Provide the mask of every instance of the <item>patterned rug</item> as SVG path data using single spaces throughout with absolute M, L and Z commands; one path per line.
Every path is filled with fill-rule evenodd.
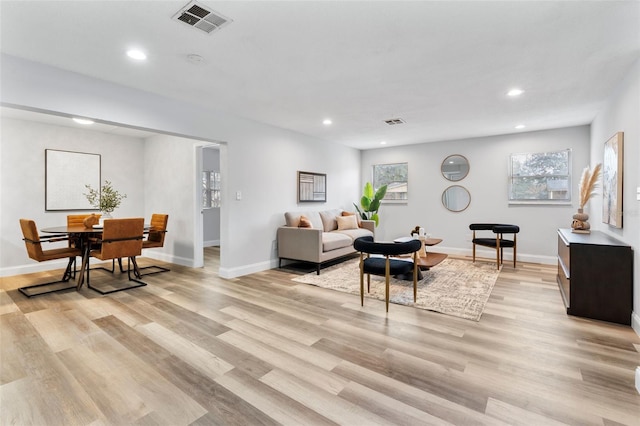
M 430 270 L 422 272 L 424 278 L 418 282 L 417 303 L 413 302 L 413 282 L 391 278 L 390 285 L 390 302 L 438 312 L 475 321 L 479 321 L 487 301 L 499 274 L 494 263 L 478 261 L 474 263 L 464 260 L 448 258 Z M 359 273 L 359 260 L 352 260 L 322 271 L 320 276 L 314 272 L 292 279 L 294 281 L 358 295 L 360 294 Z M 365 297 L 385 300 L 385 284 L 384 277 L 371 275 L 371 292 L 366 294 L 366 275 L 365 278 Z

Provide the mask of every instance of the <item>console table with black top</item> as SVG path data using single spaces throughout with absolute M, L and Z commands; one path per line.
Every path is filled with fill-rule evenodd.
M 558 229 L 558 268 L 557 281 L 568 314 L 588 318 L 627 325 L 631 324 L 633 297 L 633 250 L 630 246 L 602 232 L 594 231 L 588 234 L 574 233 L 569 229 Z

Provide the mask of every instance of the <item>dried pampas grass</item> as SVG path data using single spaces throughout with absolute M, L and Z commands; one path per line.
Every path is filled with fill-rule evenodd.
M 593 172 L 591 172 L 589 167 L 586 167 L 583 171 L 579 186 L 580 192 L 580 203 L 579 208 L 583 209 L 586 204 L 591 196 L 595 195 L 595 190 L 597 186 L 597 182 L 600 175 L 602 164 L 600 163 L 594 167 Z

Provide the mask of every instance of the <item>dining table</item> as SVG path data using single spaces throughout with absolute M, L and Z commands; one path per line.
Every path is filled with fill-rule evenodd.
M 80 289 L 84 282 L 85 268 L 89 268 L 89 262 L 91 243 L 91 239 L 99 238 L 102 235 L 103 225 L 95 225 L 90 228 L 86 227 L 82 224 L 76 225 L 66 225 L 41 228 L 39 232 L 66 235 L 70 238 L 74 238 L 79 242 L 82 253 L 82 268 L 79 275 L 77 277 L 77 289 Z M 144 226 L 145 233 L 149 233 L 150 225 L 146 224 Z M 123 271 L 121 259 L 118 259 L 120 269 L 122 273 Z

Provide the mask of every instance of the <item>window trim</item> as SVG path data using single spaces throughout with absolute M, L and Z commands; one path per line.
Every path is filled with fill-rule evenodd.
M 386 199 L 387 195 L 381 200 L 381 204 L 407 204 L 409 200 L 409 173 L 408 175 L 409 162 L 404 162 L 382 163 L 372 165 L 372 178 L 371 182 L 374 187 L 374 191 L 377 191 L 379 187 L 376 187 L 376 167 L 381 166 L 406 165 L 407 173 L 406 186 L 407 184 L 406 199 Z M 389 192 L 386 193 L 389 194 Z
M 572 156 L 572 149 L 566 148 L 567 149 L 555 150 L 551 150 L 532 152 L 526 152 L 512 153 L 509 155 L 508 168 L 508 174 L 507 197 L 509 205 L 554 205 L 563 206 L 572 205 L 573 191 Z M 551 153 L 558 153 L 561 152 L 566 152 L 567 154 L 568 199 L 557 200 L 549 199 L 532 200 L 528 199 L 512 199 L 513 171 L 513 161 L 515 156 Z M 559 176 L 557 175 L 534 175 L 537 176 Z

